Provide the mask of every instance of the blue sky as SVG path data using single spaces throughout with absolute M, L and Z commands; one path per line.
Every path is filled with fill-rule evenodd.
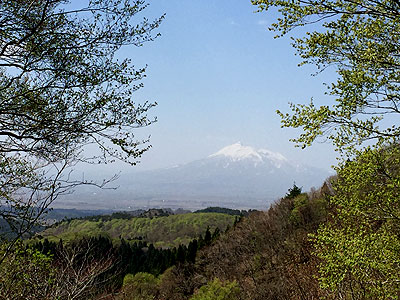
M 143 82 L 145 86 L 136 95 L 138 103 L 147 100 L 159 102 L 150 115 L 157 116 L 159 121 L 150 127 L 138 130 L 140 135 L 151 135 L 152 149 L 143 156 L 142 162 L 136 169 L 150 169 L 183 163 L 202 158 L 217 151 L 224 146 L 240 141 L 244 144 L 279 152 L 292 160 L 311 165 L 326 168 L 335 163 L 336 154 L 330 144 L 317 143 L 307 150 L 298 149 L 288 140 L 298 134 L 298 130 L 280 128 L 280 120 L 275 111 L 279 109 L 283 111 L 288 111 L 288 102 L 307 103 L 312 96 L 317 104 L 327 103 L 332 100 L 324 95 L 325 89 L 323 83 L 336 78 L 333 69 L 317 76 L 310 76 L 317 70 L 312 66 L 298 67 L 299 60 L 290 44 L 289 37 L 274 39 L 274 33 L 268 31 L 267 26 L 277 17 L 272 13 L 255 13 L 257 8 L 248 1 L 226 0 L 211 0 L 207 1 L 195 0 L 159 0 L 150 2 L 150 6 L 143 12 L 143 16 L 151 18 L 166 13 L 166 17 L 159 30 L 162 36 L 140 48 L 124 48 L 119 55 L 131 57 L 136 66 L 148 65 L 147 77 Z M 113 169 L 122 167 L 118 164 Z

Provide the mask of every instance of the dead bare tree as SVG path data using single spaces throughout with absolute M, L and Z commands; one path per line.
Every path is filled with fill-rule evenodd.
M 57 272 L 54 280 L 55 284 L 52 288 L 52 294 L 55 299 L 66 299 L 70 300 L 77 299 L 88 299 L 90 295 L 94 295 L 103 290 L 103 286 L 110 282 L 116 275 L 119 271 L 110 272 L 118 263 L 117 257 L 112 251 L 112 249 L 105 253 L 96 253 L 95 245 L 91 239 L 84 239 L 76 243 L 58 249 L 56 257 L 54 259 L 54 267 Z

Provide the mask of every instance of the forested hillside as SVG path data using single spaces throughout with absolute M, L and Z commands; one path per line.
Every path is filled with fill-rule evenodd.
M 68 241 L 87 236 L 105 236 L 114 239 L 118 239 L 122 238 L 129 241 L 145 241 L 149 243 L 153 243 L 155 247 L 178 247 L 181 243 L 186 245 L 192 240 L 202 234 L 209 228 L 212 232 L 217 228 L 223 231 L 229 226 L 232 226 L 237 217 L 231 215 L 219 213 L 189 213 L 184 214 L 156 217 L 152 218 L 146 217 L 131 217 L 127 219 L 126 216 L 122 217 L 109 218 L 108 216 L 89 217 L 96 220 L 75 219 L 63 222 L 44 231 L 39 235 L 53 241 L 61 240 Z
M 13 246 L 19 250 L 9 254 L 0 269 L 0 296 L 5 295 L 7 299 L 95 299 L 105 297 L 122 297 L 125 292 L 120 287 L 135 278 L 141 278 L 140 290 L 145 290 L 149 278 L 155 280 L 170 267 L 179 264 L 194 263 L 198 251 L 214 242 L 221 233 L 238 221 L 238 217 L 219 213 L 193 213 L 154 217 L 157 210 L 149 210 L 141 215 L 149 215 L 153 217 L 134 217 L 128 213 L 117 213 L 110 216 L 101 216 L 87 217 L 94 220 L 69 220 L 50 228 L 51 236 L 44 232 L 33 239 L 27 240 L 24 245 L 20 242 Z M 124 239 L 121 234 L 132 234 L 133 238 Z M 0 254 L 5 253 L 6 248 L 0 248 Z M 155 244 L 151 243 L 147 238 L 155 240 Z M 155 235 L 161 232 L 165 235 Z M 119 233 L 117 237 L 111 236 Z M 51 237 L 50 241 L 46 236 Z
M 296 186 L 290 189 L 287 195 L 265 212 L 255 212 L 244 218 L 232 228 L 223 234 L 210 245 L 203 248 L 198 252 L 195 261 L 176 265 L 169 269 L 154 283 L 150 295 L 156 299 L 196 300 L 201 299 L 252 300 L 323 299 L 351 299 L 364 300 L 369 299 L 394 300 L 400 298 L 399 214 L 398 197 L 399 183 L 400 150 L 398 146 L 391 146 L 379 151 L 368 150 L 352 161 L 348 161 L 338 168 L 338 174 L 326 181 L 320 189 L 304 193 Z M 141 299 L 138 280 L 125 284 L 122 290 L 132 290 L 132 285 L 136 286 L 134 296 L 127 296 L 123 299 Z
M 153 290 L 153 296 L 159 299 L 231 299 L 258 299 L 262 300 L 275 299 L 320 299 L 324 296 L 330 296 L 327 291 L 320 289 L 317 277 L 319 259 L 313 255 L 313 247 L 309 234 L 316 233 L 319 225 L 327 220 L 329 211 L 329 204 L 327 199 L 332 191 L 328 182 L 321 189 L 308 193 L 301 193 L 301 189 L 294 185 L 287 195 L 265 212 L 254 212 L 244 218 L 227 232 L 223 234 L 209 246 L 202 249 L 197 255 L 195 263 L 180 264 L 170 269 L 162 276 Z M 141 299 L 127 296 L 123 299 Z M 127 283 L 125 289 L 130 289 Z

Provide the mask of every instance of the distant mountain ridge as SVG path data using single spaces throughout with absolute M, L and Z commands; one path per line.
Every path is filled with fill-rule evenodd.
M 282 154 L 265 149 L 257 149 L 237 143 L 227 146 L 205 158 L 174 167 L 133 173 L 122 176 L 118 182 L 120 186 L 119 190 L 97 192 L 92 198 L 90 194 L 83 192 L 77 193 L 74 198 L 89 203 L 94 200 L 107 201 L 119 209 L 125 209 L 158 207 L 175 208 L 181 207 L 194 210 L 210 206 L 221 206 L 239 209 L 266 209 L 274 201 L 285 194 L 294 182 L 305 190 L 309 189 L 313 186 L 318 186 L 330 175 L 328 171 L 295 163 L 286 158 Z

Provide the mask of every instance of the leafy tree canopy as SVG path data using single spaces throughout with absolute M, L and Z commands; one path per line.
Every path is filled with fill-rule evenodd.
M 236 281 L 230 282 L 223 282 L 217 278 L 214 278 L 214 280 L 209 282 L 208 284 L 203 286 L 197 291 L 195 295 L 190 298 L 190 300 L 230 300 L 239 299 L 239 293 L 240 289 Z
M 132 95 L 141 85 L 134 83 L 144 77 L 144 69 L 135 69 L 129 59 L 116 60 L 116 52 L 124 45 L 140 46 L 155 37 L 150 33 L 159 25 L 161 19 L 150 22 L 146 19 L 134 25 L 131 19 L 146 7 L 144 1 L 104 0 L 91 1 L 82 7 L 66 9 L 73 5 L 64 0 L 42 0 L 38 1 L 6 1 L 0 5 L 0 58 L 1 106 L 0 117 L 1 153 L 26 153 L 48 161 L 63 159 L 86 144 L 94 142 L 100 146 L 103 155 L 96 158 L 101 161 L 107 161 L 111 156 L 126 160 L 140 156 L 146 148 L 138 148 L 141 142 L 135 140 L 132 129 L 148 125 L 152 122 L 144 114 L 153 104 L 138 105 L 133 102 Z M 123 151 L 118 151 L 109 147 L 110 143 Z
M 302 64 L 315 64 L 321 71 L 333 65 L 339 78 L 328 87 L 327 93 L 336 99 L 333 104 L 319 107 L 312 102 L 307 105 L 290 105 L 292 113 L 278 112 L 282 119 L 282 127 L 303 128 L 303 133 L 294 140 L 301 147 L 310 146 L 319 136 L 325 136 L 345 155 L 351 156 L 352 160 L 344 160 L 337 169 L 338 175 L 334 188 L 335 193 L 330 199 L 333 211 L 327 223 L 320 227 L 315 237 L 316 253 L 321 260 L 319 279 L 322 287 L 334 291 L 336 297 L 350 299 L 399 299 L 399 291 L 399 205 L 399 145 L 400 127 L 395 118 L 399 112 L 400 96 L 400 63 L 399 56 L 400 2 L 392 0 L 371 1 L 367 0 L 254 0 L 253 4 L 258 5 L 260 11 L 275 8 L 281 15 L 270 28 L 284 35 L 295 28 L 307 25 L 313 30 L 293 40 L 293 45 L 303 60 Z M 365 141 L 373 142 L 374 146 L 366 147 Z
M 330 222 L 320 227 L 316 239 L 316 253 L 321 260 L 320 267 L 320 278 L 321 286 L 335 291 L 343 295 L 347 295 L 353 299 L 398 299 L 400 287 L 400 241 L 399 237 L 400 227 L 400 205 L 399 200 L 400 194 L 400 148 L 396 145 L 378 150 L 374 149 L 368 149 L 359 154 L 356 160 L 343 163 L 339 170 L 335 185 L 335 194 L 331 198 L 331 203 L 335 205 L 337 211 Z
M 280 16 L 270 29 L 278 32 L 281 37 L 297 27 L 318 23 L 320 24 L 308 27 L 313 30 L 297 38 L 293 38 L 293 45 L 303 60 L 302 64 L 315 64 L 321 71 L 333 65 L 339 78 L 328 87 L 327 93 L 335 98 L 335 102 L 328 106 L 317 106 L 312 102 L 307 105 L 290 104 L 292 113 L 278 112 L 282 119 L 282 127 L 302 128 L 304 132 L 292 141 L 303 148 L 310 145 L 320 136 L 326 136 L 341 151 L 349 153 L 364 142 L 370 140 L 380 143 L 392 141 L 400 137 L 400 126 L 396 123 L 388 125 L 381 121 L 392 115 L 396 116 L 399 112 L 400 50 L 400 38 L 398 34 L 400 27 L 400 2 L 392 0 L 377 1 L 363 0 L 354 1 L 318 0 L 252 0 L 253 4 L 258 5 L 260 11 L 276 8 Z
M 150 125 L 155 119 L 147 117 L 147 112 L 155 103 L 136 104 L 133 100 L 132 94 L 143 85 L 139 82 L 145 75 L 145 68 L 135 68 L 129 59 L 118 59 L 118 50 L 125 45 L 141 46 L 146 42 L 154 39 L 158 35 L 153 33 L 162 20 L 163 16 L 153 21 L 138 16 L 148 5 L 142 0 L 98 0 L 78 1 L 56 0 L 20 1 L 2 1 L 0 5 L 0 216 L 8 221 L 17 221 L 19 235 L 26 232 L 54 199 L 75 185 L 89 182 L 85 180 L 72 181 L 64 170 L 79 161 L 94 163 L 106 163 L 118 159 L 135 165 L 138 159 L 149 147 L 147 138 L 137 138 L 135 129 Z M 86 156 L 83 147 L 89 144 L 96 144 L 99 150 L 94 156 Z

